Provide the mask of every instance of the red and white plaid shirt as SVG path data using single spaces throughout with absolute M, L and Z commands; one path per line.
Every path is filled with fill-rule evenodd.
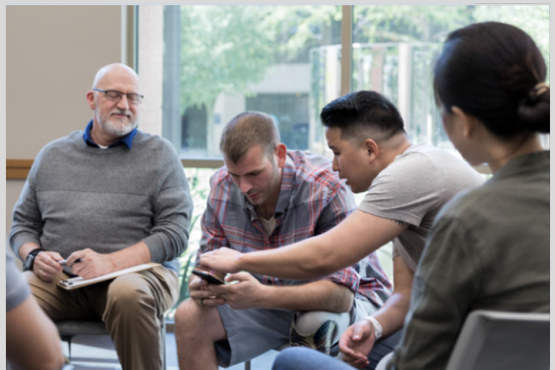
M 199 254 L 222 247 L 228 247 L 244 253 L 248 252 L 278 248 L 321 234 L 334 227 L 347 217 L 356 207 L 353 195 L 344 183 L 331 168 L 330 162 L 322 157 L 307 152 L 289 151 L 284 168 L 280 191 L 275 213 L 276 226 L 273 232 L 268 236 L 253 206 L 233 182 L 225 167 L 220 168 L 211 178 L 211 187 L 207 202 L 207 207 L 201 219 L 202 235 Z M 364 296 L 377 307 L 381 307 L 390 294 L 392 287 L 375 253 L 373 253 L 356 264 L 329 275 L 323 278 L 348 287 L 359 297 Z M 269 276 L 253 274 L 261 283 L 271 285 L 297 285 L 308 281 L 281 279 Z

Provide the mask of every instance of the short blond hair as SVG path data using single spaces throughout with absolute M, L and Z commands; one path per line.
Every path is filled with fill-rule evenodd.
M 220 150 L 226 158 L 236 164 L 245 154 L 248 150 L 257 145 L 261 146 L 269 157 L 273 159 L 274 150 L 280 142 L 280 137 L 279 132 L 272 117 L 265 113 L 252 111 L 248 111 L 235 116 L 225 127 L 222 134 L 220 142 Z

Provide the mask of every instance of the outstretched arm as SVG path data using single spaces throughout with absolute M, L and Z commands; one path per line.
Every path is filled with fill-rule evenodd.
M 236 272 L 244 270 L 256 273 L 290 279 L 309 279 L 318 278 L 351 265 L 373 252 L 383 245 L 392 240 L 408 227 L 408 224 L 372 215 L 357 209 L 341 223 L 325 233 L 288 246 L 273 250 L 252 252 L 244 254 L 224 248 L 201 255 L 199 259 L 200 267 L 225 272 Z

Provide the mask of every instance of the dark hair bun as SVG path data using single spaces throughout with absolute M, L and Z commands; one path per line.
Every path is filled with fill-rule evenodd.
M 550 133 L 550 89 L 544 84 L 538 92 L 537 88 L 530 93 L 528 98 L 520 101 L 518 109 L 518 114 L 524 125 L 532 131 L 543 133 Z
M 533 39 L 521 29 L 508 24 L 496 22 L 473 23 L 450 33 L 434 68 L 434 88 L 437 100 L 447 108 L 454 106 L 479 119 L 490 132 L 500 137 L 507 138 L 531 132 L 549 133 L 549 87 L 544 83 L 547 71 L 545 61 Z

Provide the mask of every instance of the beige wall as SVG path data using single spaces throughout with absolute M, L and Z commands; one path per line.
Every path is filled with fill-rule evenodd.
M 162 120 L 163 116 L 162 112 L 163 82 L 163 62 L 164 34 L 163 20 L 164 14 L 162 5 L 140 5 L 138 13 L 138 33 L 140 36 L 138 39 L 138 59 L 139 73 L 141 77 L 141 90 L 144 92 L 145 98 L 142 103 L 141 110 L 141 116 L 139 126 L 143 131 L 158 135 L 162 135 Z
M 77 5 L 43 6 L 7 5 L 6 10 L 6 159 L 34 159 L 39 151 L 46 143 L 68 134 L 73 130 L 82 129 L 92 117 L 85 98 L 87 91 L 91 86 L 96 71 L 106 64 L 122 61 L 122 6 L 91 6 Z M 6 234 L 10 230 L 12 209 L 24 184 L 24 180 L 6 180 Z

